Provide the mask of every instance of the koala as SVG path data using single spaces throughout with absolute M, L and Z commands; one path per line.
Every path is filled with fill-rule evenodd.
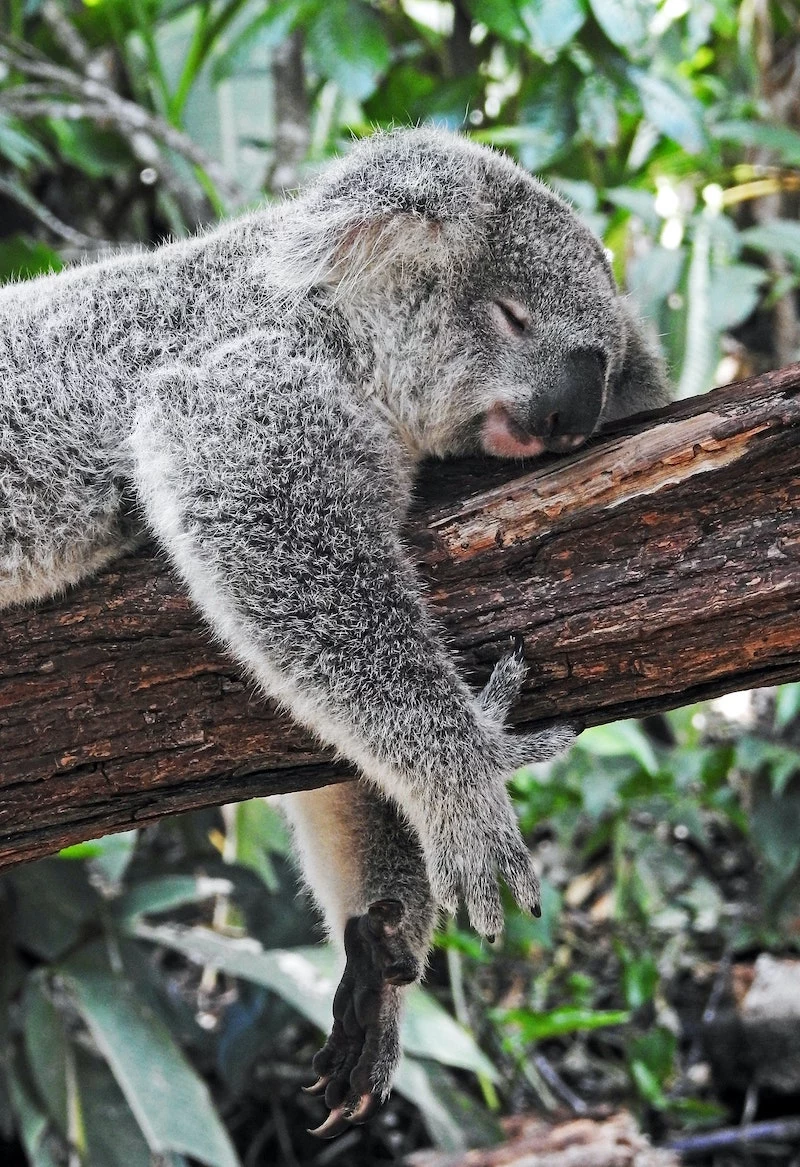
M 264 691 L 357 768 L 359 781 L 286 797 L 304 876 L 346 958 L 330 1037 L 313 1064 L 329 1114 L 315 1133 L 327 1137 L 364 1120 L 388 1092 L 398 1057 L 398 1028 L 403 992 L 422 972 L 437 911 L 465 905 L 476 931 L 490 937 L 503 927 L 499 879 L 525 910 L 539 913 L 539 888 L 506 791 L 506 779 L 521 764 L 554 756 L 573 739 L 567 726 L 535 735 L 512 735 L 503 724 L 525 676 L 520 648 L 500 661 L 482 694 L 470 691 L 425 606 L 400 534 L 420 459 L 482 452 L 506 459 L 575 451 L 603 421 L 667 402 L 668 386 L 661 361 L 618 291 L 602 247 L 564 201 L 506 157 L 446 131 L 424 128 L 376 135 L 356 145 L 295 199 L 256 211 L 199 237 L 65 271 L 0 290 L 0 608 L 59 593 L 148 538 L 156 538 L 213 631 Z

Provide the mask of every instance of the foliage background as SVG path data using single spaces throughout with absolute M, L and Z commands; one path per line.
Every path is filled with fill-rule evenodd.
M 11 1165 L 107 1167 L 393 1162 L 429 1142 L 450 1149 L 498 1138 L 498 1116 L 529 1107 L 552 1113 L 627 1104 L 656 1139 L 797 1107 L 792 1095 L 756 1088 L 750 1067 L 733 1072 L 701 1022 L 725 994 L 731 966 L 765 952 L 787 954 L 800 943 L 800 798 L 797 685 L 775 691 L 586 732 L 568 760 L 517 775 L 516 805 L 545 877 L 544 920 L 532 924 L 509 907 L 508 933 L 490 949 L 453 921 L 440 934 L 425 993 L 417 991 L 409 1015 L 399 1090 L 377 1121 L 322 1149 L 303 1133 L 319 1119 L 319 1105 L 297 1093 L 328 1017 L 332 968 L 305 903 L 296 897 L 281 820 L 260 801 L 164 822 L 146 831 L 99 840 L 0 879 L 0 1148 Z M 566 195 L 607 243 L 618 277 L 660 336 L 681 396 L 799 357 L 798 286 L 800 267 L 800 24 L 794 0 L 176 0 L 0 0 L 0 279 L 26 278 L 117 246 L 158 242 L 287 191 L 352 140 L 378 126 L 434 120 L 509 151 Z M 734 1150 L 714 1164 L 741 1163 Z

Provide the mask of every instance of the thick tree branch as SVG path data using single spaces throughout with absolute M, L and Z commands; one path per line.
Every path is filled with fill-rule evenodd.
M 595 723 L 662 709 L 735 689 L 800 678 L 800 523 L 800 364 L 685 402 L 600 438 L 578 457 L 533 468 L 489 462 L 430 467 L 408 534 L 432 604 L 471 677 L 480 681 L 517 631 L 524 634 L 531 669 L 517 721 L 529 726 L 563 716 Z M 210 638 L 162 561 L 144 552 L 56 602 L 3 613 L 0 631 L 0 866 L 45 854 L 62 845 L 150 821 L 181 810 L 266 793 L 311 787 L 348 776 L 346 770 L 267 704 Z

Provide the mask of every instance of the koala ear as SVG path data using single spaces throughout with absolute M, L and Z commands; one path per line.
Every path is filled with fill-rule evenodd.
M 611 421 L 668 404 L 674 394 L 668 378 L 665 364 L 654 339 L 649 334 L 648 326 L 642 323 L 626 303 L 620 302 L 626 334 L 626 343 L 622 365 L 612 385 L 603 417 L 603 421 Z
M 369 294 L 376 286 L 408 270 L 453 274 L 452 268 L 475 249 L 475 235 L 491 205 L 486 192 L 489 186 L 484 153 L 478 146 L 449 133 L 425 129 L 375 135 L 355 146 L 351 152 L 330 166 L 298 200 L 285 206 L 271 245 L 268 266 L 269 281 L 289 290 L 301 291 L 318 285 L 336 289 L 337 296 Z
M 440 220 L 419 212 L 395 211 L 374 216 L 352 223 L 338 233 L 332 251 L 324 282 L 342 295 L 352 291 L 363 281 L 367 287 L 374 287 L 391 278 L 400 270 L 430 271 L 448 263 L 452 253 L 449 237 L 451 233 Z
M 359 290 L 365 292 L 387 281 L 400 270 L 434 270 L 450 263 L 456 251 L 450 227 L 430 216 L 414 211 L 365 213 L 356 206 L 309 208 L 304 213 L 291 215 L 300 206 L 294 203 L 280 225 L 265 268 L 271 283 L 288 292 L 302 292 L 318 286 L 334 289 L 339 296 L 348 296 Z

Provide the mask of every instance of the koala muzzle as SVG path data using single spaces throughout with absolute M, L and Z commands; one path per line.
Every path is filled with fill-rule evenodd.
M 540 437 L 549 452 L 566 453 L 578 448 L 592 433 L 598 421 L 603 405 L 605 378 L 605 363 L 601 354 L 592 350 L 577 350 L 567 355 L 551 388 L 536 399 L 531 408 L 529 424 L 531 432 Z

